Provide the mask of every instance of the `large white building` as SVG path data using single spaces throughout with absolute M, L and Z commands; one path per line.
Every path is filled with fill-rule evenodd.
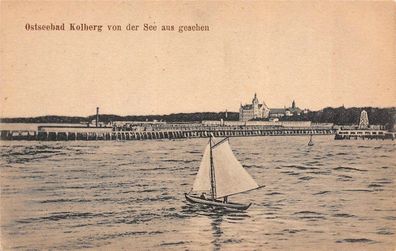
M 296 106 L 294 99 L 291 106 L 287 108 L 269 108 L 264 102 L 260 104 L 256 94 L 255 94 L 251 104 L 241 105 L 239 112 L 239 121 L 247 121 L 255 119 L 267 119 L 265 118 L 277 119 L 286 116 L 300 115 L 304 113 L 308 112 L 308 110 L 302 110 Z
M 247 121 L 258 118 L 268 118 L 270 110 L 267 105 L 263 102 L 264 103 L 260 104 L 256 94 L 254 94 L 254 98 L 252 99 L 252 103 L 250 104 L 243 105 L 241 104 L 239 112 L 239 120 L 242 121 Z

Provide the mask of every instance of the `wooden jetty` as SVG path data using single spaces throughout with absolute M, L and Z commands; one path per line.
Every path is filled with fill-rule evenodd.
M 212 127 L 203 126 L 181 127 L 172 129 L 170 128 L 157 128 L 153 129 L 142 128 L 139 130 L 118 130 L 112 127 L 74 127 L 47 126 L 43 127 L 39 127 L 37 131 L 5 130 L 0 130 L 0 136 L 2 140 L 30 140 L 53 141 L 86 140 L 145 140 L 168 139 L 198 138 L 207 137 L 211 135 L 218 137 L 241 137 L 264 136 L 290 136 L 315 135 L 331 135 L 335 133 L 335 129 L 329 128 L 285 128 L 281 127 L 277 128 L 259 127 L 234 127 L 210 126 Z
M 355 139 L 355 140 L 359 139 L 366 140 L 364 139 L 371 140 L 382 140 L 389 139 L 394 140 L 396 132 L 390 132 L 385 130 L 365 129 L 340 129 L 336 131 L 335 135 L 335 139 L 338 140 L 348 140 Z

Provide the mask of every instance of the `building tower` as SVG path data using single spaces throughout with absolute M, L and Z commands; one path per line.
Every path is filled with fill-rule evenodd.
M 255 93 L 251 104 L 242 105 L 242 103 L 241 103 L 239 111 L 239 120 L 242 121 L 247 121 L 258 118 L 267 118 L 269 115 L 269 109 L 265 103 L 264 102 L 260 104 L 256 93 Z
M 295 100 L 293 100 L 292 105 L 291 109 L 292 107 L 294 109 L 296 107 L 295 102 Z
M 254 119 L 258 117 L 259 117 L 259 102 L 256 94 L 255 92 L 254 97 L 252 101 L 253 111 L 253 117 Z
M 252 102 L 253 106 L 258 108 L 259 101 L 258 100 L 256 93 L 254 95 L 254 99 L 253 97 Z
M 369 124 L 368 116 L 366 111 L 364 110 L 361 112 L 359 124 L 359 129 L 363 129 L 368 128 Z

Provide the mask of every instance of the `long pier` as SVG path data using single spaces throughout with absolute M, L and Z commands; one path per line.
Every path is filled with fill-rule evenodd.
M 1 140 L 29 140 L 52 141 L 94 140 L 147 140 L 170 139 L 197 138 L 207 137 L 212 134 L 217 137 L 241 137 L 264 136 L 291 136 L 316 135 L 330 135 L 334 134 L 336 130 L 331 128 L 277 128 L 255 127 L 240 127 L 236 128 L 224 127 L 206 127 L 201 127 L 166 129 L 138 130 L 130 131 L 114 130 L 114 128 L 108 127 L 46 127 L 41 128 L 37 131 L 19 130 L 15 131 L 11 130 L 0 130 L 0 136 Z
M 396 137 L 396 132 L 392 132 L 383 130 L 375 129 L 340 129 L 336 131 L 335 136 L 335 140 L 355 140 L 359 139 L 366 140 L 364 139 L 371 140 L 382 140 L 389 139 L 394 140 Z

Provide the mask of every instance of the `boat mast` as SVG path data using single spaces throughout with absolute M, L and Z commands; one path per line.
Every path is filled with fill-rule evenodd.
M 212 200 L 214 200 L 216 196 L 216 187 L 215 176 L 215 172 L 213 163 L 212 148 L 212 136 L 210 136 L 209 145 L 210 143 L 210 171 L 211 189 L 211 194 Z

